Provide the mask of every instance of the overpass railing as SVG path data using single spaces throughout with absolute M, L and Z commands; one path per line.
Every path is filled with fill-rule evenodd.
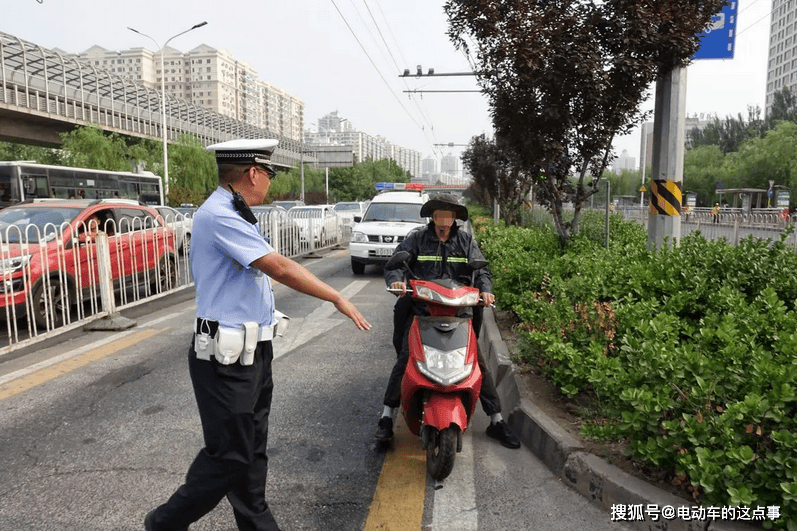
M 72 57 L 37 45 L 0 32 L 0 104 L 81 124 L 94 124 L 100 127 L 123 133 L 162 139 L 162 94 L 158 91 Z M 167 138 L 171 140 L 182 134 L 194 135 L 205 144 L 238 138 L 275 138 L 281 142 L 273 157 L 275 162 L 289 166 L 300 161 L 301 142 L 288 138 L 167 94 Z

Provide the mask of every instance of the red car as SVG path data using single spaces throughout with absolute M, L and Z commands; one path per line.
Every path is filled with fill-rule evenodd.
M 8 207 L 0 211 L 0 316 L 10 320 L 25 316 L 41 328 L 54 328 L 77 319 L 72 310 L 78 303 L 92 298 L 99 299 L 99 263 L 97 257 L 96 233 L 101 230 L 108 235 L 111 275 L 115 289 L 120 291 L 145 289 L 145 295 L 170 289 L 176 285 L 176 261 L 174 233 L 153 208 L 133 201 L 108 199 L 104 200 L 43 200 Z

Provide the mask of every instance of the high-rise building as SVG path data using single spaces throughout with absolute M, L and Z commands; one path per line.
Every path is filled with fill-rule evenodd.
M 420 152 L 399 146 L 388 141 L 380 136 L 373 136 L 357 130 L 346 118 L 341 118 L 337 111 L 318 119 L 318 131 L 304 131 L 304 141 L 307 145 L 315 147 L 328 146 L 349 146 L 356 161 L 392 159 L 413 177 L 420 176 L 421 172 L 421 156 Z
M 185 53 L 170 47 L 165 47 L 163 57 L 164 67 L 162 73 L 160 54 L 140 47 L 122 51 L 111 51 L 96 45 L 77 55 L 78 59 L 96 68 L 105 69 L 159 91 L 163 82 L 166 93 L 257 127 L 266 129 L 278 136 L 300 141 L 302 136 L 304 104 L 302 100 L 267 82 L 258 79 L 258 74 L 250 64 L 237 60 L 225 50 L 219 50 L 206 45 L 201 45 Z
M 786 88 L 793 90 L 797 82 L 797 0 L 772 0 L 766 91 L 765 111 L 768 115 L 774 101 L 774 94 Z
M 424 182 L 429 184 L 433 184 L 436 182 L 438 174 L 437 167 L 437 159 L 431 156 L 428 156 L 422 160 L 421 165 L 421 172 L 420 179 Z
M 636 171 L 636 159 L 630 156 L 627 150 L 623 149 L 620 155 L 616 157 L 613 163 L 613 172 L 619 175 L 624 171 Z
M 459 169 L 460 161 L 459 156 L 450 153 L 447 155 L 442 156 L 440 169 L 441 173 L 445 173 L 454 176 L 458 176 L 460 168 Z

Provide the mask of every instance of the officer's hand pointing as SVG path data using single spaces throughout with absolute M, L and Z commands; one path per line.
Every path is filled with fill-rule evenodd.
M 362 316 L 353 303 L 341 296 L 339 300 L 334 303 L 338 311 L 349 317 L 360 330 L 370 330 L 371 326 L 369 322 Z

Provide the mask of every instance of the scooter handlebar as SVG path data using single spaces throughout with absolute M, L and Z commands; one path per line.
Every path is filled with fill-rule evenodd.
M 395 294 L 400 294 L 405 293 L 409 294 L 413 293 L 413 289 L 411 287 L 407 287 L 405 290 L 394 288 L 387 287 L 386 290 L 387 292 Z M 491 308 L 496 308 L 495 303 L 492 303 L 488 306 Z M 483 302 L 483 298 L 481 296 L 479 300 Z
M 400 289 L 387 287 L 385 291 L 396 294 L 407 293 L 413 293 L 413 289 L 409 287 L 408 287 L 404 290 Z

